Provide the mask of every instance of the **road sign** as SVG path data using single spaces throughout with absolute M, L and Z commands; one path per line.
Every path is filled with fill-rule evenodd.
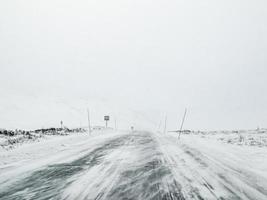
M 104 120 L 106 121 L 106 129 L 108 126 L 108 122 L 110 119 L 110 117 L 108 116 L 104 116 Z
M 111 120 L 110 119 L 110 117 L 108 116 L 104 116 L 104 120 L 107 121 Z

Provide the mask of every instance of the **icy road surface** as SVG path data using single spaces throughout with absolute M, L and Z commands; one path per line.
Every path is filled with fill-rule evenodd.
M 74 144 L 70 143 L 60 150 L 54 151 L 53 155 L 46 155 L 32 160 L 28 158 L 0 168 L 0 200 L 44 199 L 97 200 L 103 199 L 110 200 L 130 199 L 147 200 L 151 199 L 160 200 L 176 199 L 180 200 L 187 199 L 218 199 L 222 200 L 227 199 L 236 200 L 240 199 L 267 200 L 267 180 L 260 170 L 251 170 L 248 165 L 244 166 L 245 160 L 234 152 L 227 153 L 227 149 L 216 148 L 217 145 L 208 146 L 209 142 L 195 142 L 189 137 L 178 141 L 175 137 L 147 132 L 127 132 L 129 133 L 112 134 L 101 137 L 81 137 L 81 141 L 71 138 Z

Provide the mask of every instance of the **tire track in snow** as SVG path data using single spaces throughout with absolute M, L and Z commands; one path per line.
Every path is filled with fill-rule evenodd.
M 148 200 L 185 200 L 180 190 L 180 184 L 174 179 L 170 170 L 165 164 L 157 142 L 149 132 L 135 132 L 128 138 L 122 146 L 109 153 L 104 158 L 102 162 L 87 170 L 82 172 L 79 176 L 73 177 L 76 180 L 67 188 L 62 196 L 62 199 L 95 200 L 121 200 L 119 199 Z
M 121 174 L 119 179 L 107 197 L 107 199 L 111 200 L 124 199 L 132 199 L 141 200 L 145 199 L 162 200 L 183 200 L 184 198 L 180 190 L 180 186 L 178 182 L 174 180 L 171 172 L 169 168 L 163 161 L 163 156 L 160 150 L 157 142 L 154 138 L 151 133 L 145 132 L 143 134 L 139 133 L 136 138 L 136 142 L 133 147 L 137 155 L 135 159 L 130 161 L 128 167 Z

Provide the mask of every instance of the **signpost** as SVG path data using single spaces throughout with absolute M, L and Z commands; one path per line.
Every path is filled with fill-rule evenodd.
M 108 121 L 110 120 L 110 116 L 104 116 L 104 120 L 106 121 L 106 129 L 108 126 Z
M 117 130 L 117 122 L 116 117 L 114 123 L 115 121 L 115 130 Z
M 60 122 L 61 126 L 61 130 L 63 130 L 63 121 Z

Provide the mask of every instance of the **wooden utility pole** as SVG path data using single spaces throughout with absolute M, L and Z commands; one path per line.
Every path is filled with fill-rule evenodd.
M 185 111 L 182 121 L 179 133 L 179 135 L 178 139 L 180 139 L 180 137 L 182 130 L 185 119 L 187 113 L 187 109 L 185 109 Z
M 164 130 L 164 134 L 166 134 L 167 121 L 167 114 L 165 118 Z
M 88 130 L 89 128 L 88 133 L 91 134 L 91 129 L 90 118 L 89 109 L 87 109 L 88 125 Z

